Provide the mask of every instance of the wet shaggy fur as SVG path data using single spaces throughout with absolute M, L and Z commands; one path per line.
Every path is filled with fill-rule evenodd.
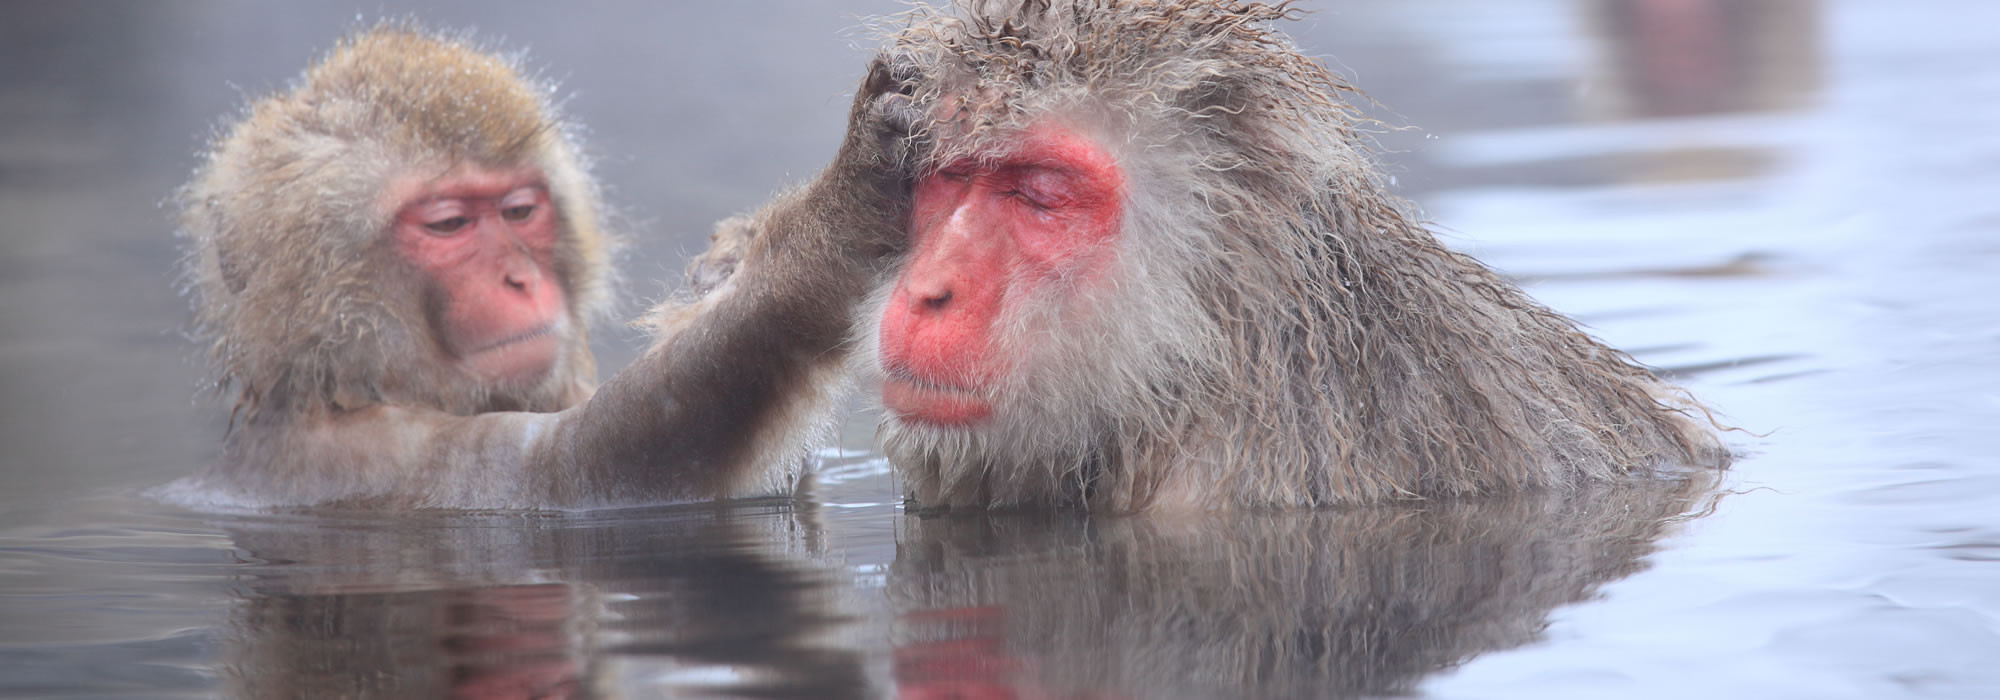
M 187 192 L 186 230 L 194 248 L 197 310 L 214 346 L 221 380 L 238 388 L 238 417 L 216 468 L 160 494 L 198 508 L 581 509 L 781 493 L 825 429 L 830 408 L 847 379 L 849 320 L 902 248 L 910 182 L 898 166 L 913 118 L 896 116 L 907 101 L 885 70 L 873 65 L 856 96 L 839 154 L 818 176 L 720 230 L 717 249 L 691 273 L 695 284 L 717 286 L 657 313 L 654 346 L 598 388 L 581 325 L 605 303 L 606 237 L 598 226 L 596 196 L 544 88 L 523 79 L 509 63 L 454 41 L 391 26 L 348 40 L 287 93 L 260 101 L 223 137 Z M 424 178 L 460 172 L 469 165 L 508 171 L 539 167 L 561 220 L 554 265 L 571 302 L 565 363 L 526 387 L 492 383 L 460 370 L 427 318 L 440 310 L 428 278 L 398 252 L 390 226 L 396 199 Z
M 1665 464 L 1723 466 L 1729 457 L 1690 399 L 1471 258 L 1448 249 L 1386 188 L 1358 134 L 1351 88 L 1273 26 L 1296 12 L 1282 6 L 1211 0 L 963 1 L 950 10 L 920 9 L 894 19 L 884 53 L 927 116 L 914 167 L 924 173 L 963 159 L 999 159 L 1029 126 L 1050 121 L 1094 137 L 1114 154 L 1128 181 L 1124 222 L 1107 283 L 1071 279 L 1020 293 L 1000 325 L 1013 372 L 991 394 L 995 419 L 973 430 L 943 430 L 891 421 L 885 428 L 886 450 L 922 506 L 971 507 L 1060 504 L 1121 511 L 1152 507 L 1312 506 L 1539 488 L 1564 489 Z
M 271 422 L 382 403 L 431 408 L 462 415 L 491 410 L 556 410 L 588 396 L 596 380 L 586 329 L 573 326 L 561 367 L 535 386 L 490 386 L 455 367 L 425 320 L 418 272 L 395 254 L 389 230 L 395 204 L 384 195 L 393 177 L 442 175 L 463 163 L 499 168 L 533 165 L 544 173 L 562 225 L 555 258 L 578 327 L 608 310 L 612 238 L 599 227 L 599 194 L 579 158 L 570 125 L 555 111 L 548 88 L 526 77 L 512 61 L 481 50 L 464 39 L 436 35 L 393 22 L 348 38 L 304 74 L 291 90 L 257 100 L 219 135 L 204 162 L 179 196 L 199 331 L 210 343 L 217 389 L 235 392 L 237 420 Z

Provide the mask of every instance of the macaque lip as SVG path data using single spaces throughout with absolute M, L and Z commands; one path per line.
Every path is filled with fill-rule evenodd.
M 524 332 L 511 335 L 485 344 L 462 354 L 466 365 L 475 373 L 489 380 L 531 381 L 540 379 L 553 369 L 560 349 L 560 338 L 556 324 L 552 323 Z
M 882 393 L 885 406 L 900 419 L 941 427 L 970 427 L 987 419 L 992 413 L 992 406 L 973 392 L 966 389 L 941 385 L 908 377 L 892 376 L 884 381 Z

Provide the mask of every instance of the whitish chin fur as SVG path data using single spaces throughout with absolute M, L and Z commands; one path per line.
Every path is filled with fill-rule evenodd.
M 1082 497 L 1094 451 L 1089 431 L 1073 424 L 1066 430 L 1050 430 L 1043 422 L 1018 420 L 1009 410 L 1016 407 L 1000 403 L 991 417 L 974 426 L 940 426 L 886 415 L 880 430 L 884 452 L 903 478 L 908 495 L 925 508 L 949 507 L 1000 508 L 1016 505 L 1068 502 Z

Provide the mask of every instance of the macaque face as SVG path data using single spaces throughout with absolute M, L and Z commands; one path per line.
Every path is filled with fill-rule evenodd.
M 1021 365 L 1001 349 L 1033 344 L 1032 338 L 1001 344 L 1003 332 L 1023 332 L 1010 322 L 1032 304 L 1068 304 L 1080 290 L 1100 282 L 1121 231 L 1126 179 L 1113 156 L 1092 139 L 1062 126 L 1042 125 L 1023 134 L 1018 147 L 1000 156 L 954 162 L 917 183 L 910 222 L 913 251 L 893 290 L 880 327 L 881 362 L 887 378 L 882 392 L 886 406 L 899 420 L 938 427 L 976 427 L 996 414 L 995 392 Z
M 560 223 L 543 176 L 537 169 L 493 170 L 465 165 L 435 179 L 408 178 L 391 188 L 397 205 L 392 226 L 398 253 L 429 277 L 424 308 L 445 352 L 465 370 L 489 383 L 530 385 L 546 377 L 559 360 L 569 328 L 565 287 L 554 262 Z

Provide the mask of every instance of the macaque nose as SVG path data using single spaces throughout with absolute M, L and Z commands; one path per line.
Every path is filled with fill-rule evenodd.
M 940 313 L 949 310 L 963 295 L 960 287 L 978 282 L 969 280 L 994 252 L 990 242 L 982 242 L 976 231 L 968 230 L 966 212 L 962 209 L 941 224 L 920 243 L 913 259 L 905 271 L 904 283 L 910 309 L 914 313 Z
M 510 256 L 503 268 L 503 282 L 511 291 L 532 294 L 541 279 L 540 268 L 529 255 L 522 253 Z
M 542 270 L 533 253 L 520 233 L 504 227 L 495 233 L 489 244 L 495 248 L 503 283 L 511 291 L 534 295 L 542 279 Z
M 912 265 L 906 273 L 905 290 L 912 313 L 940 313 L 947 310 L 957 295 L 957 278 L 965 263 L 954 251 L 939 250 Z

